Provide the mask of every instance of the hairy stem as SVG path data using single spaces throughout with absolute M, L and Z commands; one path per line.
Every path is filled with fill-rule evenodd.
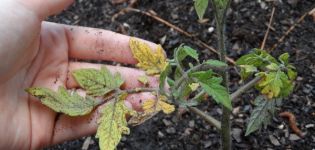
M 243 93 L 245 92 L 254 86 L 257 82 L 261 80 L 261 77 L 256 77 L 244 85 L 242 87 L 238 88 L 238 90 L 231 94 L 231 97 L 232 101 L 236 99 L 238 97 Z
M 207 114 L 195 107 L 188 107 L 191 112 L 193 112 L 205 120 L 206 122 L 215 127 L 220 131 L 221 131 L 221 125 L 220 121 L 217 120 L 211 116 Z
M 220 6 L 219 3 L 221 1 L 211 0 L 214 9 L 216 21 L 216 28 L 218 40 L 218 45 L 220 60 L 224 62 L 226 62 L 226 58 L 227 54 L 225 42 L 225 34 L 226 18 L 226 14 L 227 10 L 229 7 L 231 0 L 227 0 L 227 5 L 225 6 Z M 230 135 L 231 127 L 231 123 L 230 119 L 231 111 L 227 108 L 223 106 L 222 107 L 223 113 L 221 121 L 222 123 L 221 137 L 222 147 L 223 150 L 231 150 L 231 133 Z M 229 84 L 229 75 L 228 71 L 221 71 L 220 73 L 223 78 L 223 83 L 229 92 L 228 82 Z

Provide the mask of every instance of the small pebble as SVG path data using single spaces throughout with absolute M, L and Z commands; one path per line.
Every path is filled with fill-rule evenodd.
M 171 128 L 167 128 L 166 131 L 167 133 L 171 134 L 175 134 L 176 133 L 176 129 L 173 127 L 169 127 Z
M 284 129 L 284 125 L 282 124 L 278 126 L 278 129 L 283 130 Z
M 208 33 L 212 33 L 214 31 L 214 27 L 209 27 L 208 29 Z
M 315 126 L 314 124 L 308 124 L 304 126 L 306 127 L 304 128 L 308 128 L 306 129 L 310 128 L 314 128 Z
M 160 131 L 158 131 L 158 137 L 163 138 L 165 135 Z
M 276 146 L 280 146 L 281 145 L 279 141 L 275 136 L 271 135 L 269 135 L 269 139 L 272 144 Z
M 192 121 L 189 121 L 189 127 L 193 128 L 195 125 L 195 124 L 194 120 L 190 120 Z
M 165 126 L 169 126 L 172 125 L 172 122 L 165 119 L 162 120 Z
M 289 139 L 290 141 L 294 141 L 302 139 L 301 138 L 295 134 L 290 134 Z

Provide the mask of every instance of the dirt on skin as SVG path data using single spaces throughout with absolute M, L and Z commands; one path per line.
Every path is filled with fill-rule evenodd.
M 291 96 L 285 99 L 282 107 L 279 112 L 288 111 L 294 113 L 299 127 L 306 136 L 302 139 L 296 136 L 289 127 L 287 120 L 276 115 L 268 127 L 245 137 L 246 125 L 253 107 L 252 102 L 257 94 L 255 90 L 248 91 L 233 104 L 234 108 L 232 127 L 233 149 L 289 149 L 310 150 L 315 148 L 315 22 L 309 14 L 271 54 L 277 56 L 287 51 L 291 57 L 290 61 L 297 67 L 298 75 L 294 92 Z M 273 5 L 276 9 L 274 19 L 266 45 L 266 49 L 270 49 L 298 18 L 315 7 L 315 0 L 289 0 L 285 1 L 279 0 L 272 1 L 262 0 L 253 1 L 247 0 L 233 0 L 232 7 L 228 12 L 227 32 L 229 56 L 236 60 L 241 55 L 246 53 L 253 48 L 260 47 L 266 32 Z M 91 0 L 87 1 L 79 0 L 72 7 L 57 16 L 49 17 L 49 21 L 67 24 L 101 28 L 138 37 L 158 43 L 161 43 L 169 56 L 173 55 L 173 49 L 183 43 L 199 50 L 202 59 L 217 58 L 216 54 L 210 52 L 203 47 L 199 47 L 194 40 L 175 31 L 155 20 L 140 13 L 129 12 L 118 17 L 115 22 L 111 21 L 112 16 L 121 9 L 127 7 L 127 3 L 113 5 L 110 1 L 98 0 Z M 220 136 L 218 132 L 193 113 L 187 112 L 181 116 L 160 114 L 139 126 L 131 128 L 130 136 L 124 136 L 117 149 L 130 150 L 158 150 L 185 149 L 189 150 L 216 149 L 220 148 Z M 205 18 L 210 20 L 202 24 L 198 23 L 192 0 L 175 0 L 161 1 L 143 0 L 136 3 L 136 8 L 146 11 L 152 10 L 162 18 L 195 35 L 201 40 L 212 46 L 216 47 L 215 23 L 212 9 L 208 9 Z M 80 139 L 53 146 L 45 150 L 81 149 L 86 137 Z M 211 100 L 198 107 L 218 119 L 222 113 L 219 106 Z M 238 74 L 232 68 L 231 73 L 231 92 L 235 91 L 240 86 Z M 89 150 L 99 149 L 97 139 L 93 137 L 89 145 Z

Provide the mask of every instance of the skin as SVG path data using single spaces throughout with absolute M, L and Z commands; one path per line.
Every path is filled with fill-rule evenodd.
M 86 60 L 104 60 L 132 64 L 136 63 L 132 56 L 129 46 L 128 47 L 130 37 L 109 31 L 91 28 L 70 26 L 46 22 L 42 22 L 47 16 L 58 13 L 70 5 L 74 1 L 70 0 L 1 0 L 0 5 L 0 61 L 0 133 L 6 136 L 0 136 L 0 149 L 39 149 L 54 144 L 88 135 L 95 133 L 97 125 L 97 119 L 99 116 L 99 108 L 89 115 L 81 117 L 69 117 L 65 115 L 55 113 L 50 109 L 41 104 L 39 100 L 27 94 L 24 89 L 30 87 L 46 87 L 55 90 L 61 85 L 69 89 L 79 87 L 71 75 L 71 71 L 82 68 L 100 68 L 100 64 L 93 64 L 84 62 L 70 61 L 75 59 Z M 112 66 L 107 67 L 113 72 L 120 72 L 126 80 L 123 86 L 124 89 L 133 88 L 143 86 L 136 80 L 139 76 L 144 75 L 144 72 L 131 68 Z M 128 96 L 126 105 L 137 110 L 141 109 L 140 101 L 154 97 L 149 93 L 141 93 Z M 150 87 L 158 87 L 158 82 L 156 78 L 150 78 Z M 153 43 L 147 42 L 153 49 L 157 46 Z M 81 90 L 80 93 L 84 95 L 84 91 Z

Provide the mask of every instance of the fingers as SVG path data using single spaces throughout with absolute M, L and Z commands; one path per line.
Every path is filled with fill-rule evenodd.
M 42 18 L 46 18 L 46 17 L 51 15 L 56 14 L 67 8 L 70 4 L 72 4 L 74 0 L 26 0 L 20 0 L 20 2 L 27 6 L 29 8 L 33 11 L 34 11 Z
M 106 65 L 106 66 L 111 72 L 112 73 L 116 73 L 116 72 L 120 73 L 125 82 L 122 87 L 124 89 L 130 89 L 138 87 L 144 87 L 144 85 L 138 81 L 138 78 L 141 76 L 145 75 L 145 72 L 136 69 L 124 67 L 114 66 Z M 68 79 L 66 84 L 67 88 L 74 88 L 78 87 L 78 83 L 77 83 L 72 75 L 73 71 L 76 70 L 86 68 L 91 68 L 100 69 L 102 65 L 100 64 L 83 63 L 77 62 L 70 62 L 69 64 L 69 68 Z M 148 80 L 149 78 L 148 85 L 150 87 L 158 87 L 159 81 L 156 77 L 150 77 L 149 75 Z
M 96 60 L 105 60 L 118 62 L 122 63 L 135 64 L 136 60 L 133 58 L 132 53 L 129 46 L 129 41 L 130 37 L 125 35 L 120 34 L 110 31 L 98 29 L 84 27 L 70 26 L 65 26 L 65 29 L 69 43 L 69 48 L 70 52 L 69 56 L 73 58 L 83 59 Z M 157 44 L 142 40 L 147 43 L 155 50 Z
M 100 106 L 92 113 L 86 116 L 78 117 L 70 117 L 66 115 L 61 115 L 58 119 L 55 126 L 54 132 L 54 136 L 52 142 L 52 144 L 56 144 L 60 143 L 64 141 L 76 139 L 85 136 L 93 134 L 96 132 L 98 124 L 98 119 L 100 118 L 101 114 L 101 110 L 104 106 Z M 139 110 L 142 102 L 142 100 L 153 99 L 151 98 L 155 99 L 155 95 L 154 97 L 151 93 L 139 93 L 137 94 L 132 94 L 128 96 L 126 100 L 126 104 L 127 106 L 131 104 L 134 106 L 138 106 L 135 108 Z

